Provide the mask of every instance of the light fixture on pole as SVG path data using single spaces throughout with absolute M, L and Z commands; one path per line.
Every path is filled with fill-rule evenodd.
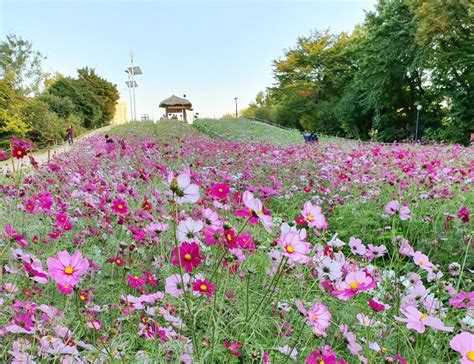
M 419 102 L 416 107 L 417 111 L 416 127 L 415 134 L 415 140 L 417 143 L 418 139 L 419 123 L 419 116 L 421 109 L 422 111 L 422 106 Z
M 236 97 L 234 98 L 235 102 L 235 117 L 237 120 L 238 116 L 238 108 L 237 103 L 238 97 Z
M 128 67 L 125 71 L 128 75 L 129 79 L 127 82 L 127 86 L 132 89 L 131 96 L 131 102 L 132 116 L 132 120 L 136 120 L 136 109 L 135 88 L 139 86 L 138 85 L 135 80 L 135 75 L 139 75 L 143 74 L 139 66 L 134 66 L 133 63 L 133 54 L 134 53 L 130 52 L 130 57 L 131 67 Z M 132 100 L 132 95 L 133 97 L 133 101 Z M 132 107 L 132 101 L 133 105 Z

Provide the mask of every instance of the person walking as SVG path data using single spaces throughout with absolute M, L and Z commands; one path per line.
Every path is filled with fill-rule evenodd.
M 67 140 L 69 145 L 73 145 L 73 128 L 71 124 L 66 130 Z

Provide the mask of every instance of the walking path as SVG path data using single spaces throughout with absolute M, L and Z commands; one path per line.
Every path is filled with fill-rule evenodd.
M 42 163 L 48 162 L 48 149 L 43 149 L 30 153 L 39 164 L 44 164 Z M 62 144 L 49 149 L 49 155 L 51 159 L 56 155 L 63 152 L 70 150 L 71 146 L 66 142 Z M 97 129 L 93 130 L 82 135 L 75 139 L 75 143 L 76 142 L 84 138 L 103 133 L 111 129 L 114 125 L 110 125 Z M 12 159 L 8 159 L 0 162 L 0 175 L 12 170 Z M 23 159 L 22 164 L 23 168 L 29 168 L 31 165 L 28 157 Z

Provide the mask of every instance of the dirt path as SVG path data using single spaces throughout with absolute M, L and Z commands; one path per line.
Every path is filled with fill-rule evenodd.
M 48 161 L 48 149 L 43 149 L 30 153 L 40 165 Z M 84 138 L 103 133 L 111 129 L 114 126 L 110 125 L 97 129 L 96 129 L 84 134 L 79 137 L 75 139 L 75 142 L 79 141 Z M 65 143 L 50 149 L 50 158 L 52 158 L 56 155 L 71 149 L 71 147 L 65 141 Z M 12 160 L 8 159 L 0 162 L 0 175 L 12 170 Z M 30 166 L 29 158 L 25 158 L 22 162 L 24 168 L 29 168 Z

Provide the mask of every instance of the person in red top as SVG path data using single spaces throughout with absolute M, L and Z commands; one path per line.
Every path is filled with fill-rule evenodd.
M 73 145 L 73 128 L 74 127 L 70 126 L 66 129 L 66 133 L 68 142 L 69 145 Z

